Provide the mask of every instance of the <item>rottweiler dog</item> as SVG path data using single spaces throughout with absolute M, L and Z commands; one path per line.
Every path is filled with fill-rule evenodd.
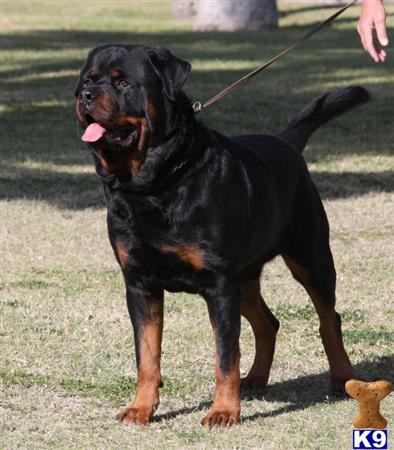
M 265 263 L 281 255 L 295 279 L 302 284 L 311 298 L 320 320 L 320 332 L 330 368 L 332 390 L 343 391 L 343 384 L 355 375 L 342 341 L 340 316 L 335 309 L 336 274 L 329 244 L 329 226 L 321 200 L 301 154 L 311 133 L 332 118 L 368 100 L 369 94 L 363 87 L 351 87 L 337 90 L 315 99 L 294 118 L 284 131 L 275 136 L 258 134 L 227 137 L 197 121 L 190 99 L 181 91 L 192 66 L 163 48 L 127 45 L 106 45 L 91 50 L 81 72 L 76 91 L 77 102 L 76 109 L 77 118 L 84 131 L 82 137 L 92 151 L 97 173 L 102 180 L 108 213 L 107 220 L 109 239 L 124 276 L 128 308 L 134 332 L 138 380 L 134 402 L 116 415 L 125 424 L 148 424 L 159 403 L 159 388 L 162 384 L 160 368 L 164 291 L 196 293 L 205 298 L 215 337 L 216 351 L 215 365 L 216 389 L 213 404 L 201 423 L 205 426 L 229 426 L 240 421 L 240 388 L 263 388 L 268 380 L 279 322 L 260 295 L 260 274 Z M 255 336 L 255 359 L 249 374 L 240 381 L 240 357 L 239 342 L 241 314 L 249 321 Z

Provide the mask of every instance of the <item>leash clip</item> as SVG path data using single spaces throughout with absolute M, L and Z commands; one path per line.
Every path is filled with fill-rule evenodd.
M 194 102 L 192 106 L 195 113 L 199 113 L 202 109 L 202 105 L 201 102 L 197 101 L 195 102 Z

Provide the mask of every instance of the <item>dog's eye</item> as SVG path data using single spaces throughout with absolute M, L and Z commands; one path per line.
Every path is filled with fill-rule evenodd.
M 123 79 L 124 80 L 119 80 L 117 84 L 117 86 L 124 88 L 128 87 L 129 85 L 128 81 Z
M 85 88 L 91 85 L 92 84 L 92 80 L 91 79 L 88 79 L 84 80 L 82 87 Z

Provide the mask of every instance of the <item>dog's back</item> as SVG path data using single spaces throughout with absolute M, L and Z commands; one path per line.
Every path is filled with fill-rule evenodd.
M 250 194 L 248 198 L 250 219 L 249 237 L 245 254 L 245 264 L 256 261 L 256 268 L 273 257 L 282 252 L 294 228 L 302 228 L 300 218 L 305 216 L 305 207 L 314 212 L 311 217 L 325 217 L 324 210 L 318 193 L 309 174 L 302 152 L 311 134 L 320 126 L 337 116 L 369 100 L 369 93 L 363 87 L 347 87 L 323 95 L 313 100 L 298 113 L 285 130 L 276 136 L 255 134 L 235 136 L 228 138 L 214 131 L 215 139 L 224 152 L 229 152 L 243 167 L 246 173 L 246 181 L 239 179 L 233 181 L 234 185 L 244 183 L 248 185 Z

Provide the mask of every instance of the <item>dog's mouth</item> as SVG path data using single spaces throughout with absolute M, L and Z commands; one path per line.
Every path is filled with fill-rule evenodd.
M 132 124 L 127 124 L 116 127 L 104 127 L 93 119 L 90 115 L 86 115 L 87 126 L 81 138 L 83 142 L 94 144 L 102 139 L 108 144 L 120 147 L 129 147 L 138 141 L 139 133 L 138 128 L 131 125 Z

